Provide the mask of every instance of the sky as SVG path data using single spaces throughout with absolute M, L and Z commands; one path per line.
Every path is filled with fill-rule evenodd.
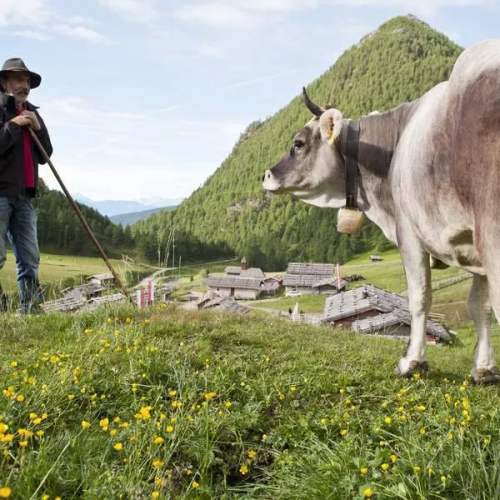
M 124 0 L 0 0 L 0 63 L 11 57 L 22 57 L 29 68 L 42 75 L 42 84 L 30 94 L 29 100 L 37 106 L 49 129 L 54 149 L 53 162 L 70 192 L 84 195 L 95 200 L 181 199 L 187 197 L 209 177 L 229 154 L 240 135 L 251 122 L 268 118 L 285 106 L 308 84 L 329 69 L 340 55 L 364 36 L 394 16 L 412 13 L 465 48 L 498 35 L 500 23 L 500 0 Z M 47 167 L 42 167 L 42 176 L 51 189 L 59 186 Z

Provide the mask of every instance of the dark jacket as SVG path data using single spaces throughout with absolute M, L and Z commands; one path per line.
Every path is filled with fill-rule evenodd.
M 24 169 L 24 153 L 22 127 L 9 120 L 17 116 L 14 98 L 0 92 L 0 197 L 6 197 L 27 194 L 35 197 L 38 183 L 38 165 L 46 163 L 34 142 L 30 137 L 34 169 L 35 188 L 25 188 Z M 46 127 L 37 110 L 39 108 L 26 101 L 26 109 L 35 112 L 42 129 L 35 133 L 49 156 L 53 151 L 48 132 Z

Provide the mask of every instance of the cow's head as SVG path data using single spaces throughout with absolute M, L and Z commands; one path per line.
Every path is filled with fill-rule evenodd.
M 335 109 L 326 109 L 317 105 L 310 100 L 304 88 L 303 90 L 304 102 L 310 111 L 315 115 L 293 138 L 293 143 L 290 152 L 285 154 L 275 166 L 265 172 L 263 179 L 263 186 L 267 191 L 277 194 L 290 194 L 308 203 L 322 207 L 339 208 L 345 204 L 345 162 L 340 152 L 340 148 L 346 129 L 347 122 L 339 111 Z

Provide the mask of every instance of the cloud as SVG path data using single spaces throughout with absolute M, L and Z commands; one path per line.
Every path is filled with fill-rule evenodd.
M 66 24 L 58 24 L 53 26 L 53 31 L 60 34 L 70 37 L 80 39 L 92 44 L 106 44 L 110 43 L 109 39 L 105 36 L 90 28 L 83 26 L 77 26 Z
M 50 16 L 51 12 L 48 0 L 1 0 L 0 5 L 0 26 L 40 26 L 46 23 Z
M 100 4 L 112 10 L 128 20 L 146 23 L 153 21 L 160 16 L 160 13 L 156 6 L 156 0 L 100 0 Z
M 50 36 L 44 32 L 40 31 L 30 30 L 21 30 L 17 31 L 9 32 L 10 35 L 21 37 L 28 38 L 41 41 L 45 41 L 50 39 Z
M 262 20 L 260 17 L 249 11 L 240 7 L 223 2 L 211 2 L 203 4 L 195 4 L 185 5 L 175 10 L 173 15 L 178 19 L 185 22 L 216 27 L 243 29 L 251 29 L 261 24 Z

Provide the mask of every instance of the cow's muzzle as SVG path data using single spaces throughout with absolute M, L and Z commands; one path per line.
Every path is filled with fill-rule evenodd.
M 271 170 L 267 170 L 263 176 L 262 179 L 264 189 L 271 192 L 277 192 L 281 187 L 280 183 L 277 180 L 273 174 Z

